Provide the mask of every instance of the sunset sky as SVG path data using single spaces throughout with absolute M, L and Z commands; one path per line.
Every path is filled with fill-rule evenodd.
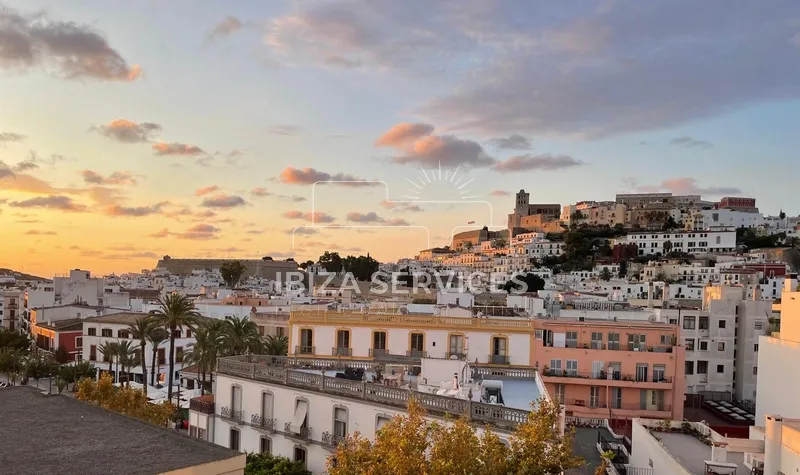
M 764 214 L 800 213 L 797 190 L 800 96 L 800 5 L 795 1 L 549 1 L 515 0 L 206 1 L 0 0 L 0 266 L 48 277 L 78 267 L 102 273 L 151 269 L 159 257 L 318 257 L 325 249 L 347 254 L 369 253 L 382 261 L 411 255 L 428 245 L 445 245 L 454 229 L 467 223 L 504 225 L 516 191 L 525 187 L 534 202 L 572 203 L 585 199 L 606 200 L 621 192 L 667 191 L 702 194 L 708 200 L 727 195 L 754 196 Z M 311 184 L 327 180 L 374 180 L 366 183 Z M 342 229 L 310 229 L 312 216 L 316 226 L 341 225 Z

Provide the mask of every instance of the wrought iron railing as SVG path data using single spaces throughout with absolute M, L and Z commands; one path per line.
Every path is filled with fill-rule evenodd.
M 466 359 L 466 353 L 462 351 L 456 351 L 454 352 L 447 352 L 446 355 L 446 359 L 455 359 L 462 360 Z
M 227 406 L 221 407 L 220 417 L 225 420 L 242 423 L 244 419 L 244 410 L 234 410 Z
M 284 433 L 289 436 L 293 438 L 305 441 L 309 441 L 311 438 L 311 428 L 306 426 L 302 426 L 299 428 L 299 432 L 294 432 L 291 428 L 291 422 L 286 422 L 284 426 Z
M 195 398 L 190 400 L 190 410 L 193 411 L 205 414 L 214 414 L 215 407 L 214 402 L 210 401 L 206 401 Z
M 266 430 L 271 432 L 275 432 L 275 427 L 276 418 L 266 418 L 259 414 L 252 414 L 251 417 L 251 426 L 260 429 Z
M 348 356 L 346 357 L 352 356 L 352 348 L 344 347 L 333 347 L 332 350 L 332 354 L 338 356 Z
M 426 351 L 418 350 L 409 350 L 405 353 L 407 357 L 416 358 L 423 358 L 427 357 L 427 353 Z
M 313 346 L 307 346 L 301 345 L 299 346 L 295 346 L 295 354 L 306 354 L 311 355 L 315 354 L 315 347 Z
M 509 361 L 509 357 L 506 355 L 495 355 L 493 354 L 488 356 L 488 362 L 491 364 L 507 365 L 510 364 Z
M 322 445 L 331 448 L 335 448 L 344 440 L 343 436 L 338 435 L 327 432 L 323 432 L 321 440 Z

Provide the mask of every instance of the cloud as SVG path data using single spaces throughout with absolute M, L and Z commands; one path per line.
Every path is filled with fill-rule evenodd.
M 138 123 L 125 119 L 115 119 L 107 124 L 96 127 L 92 127 L 92 130 L 96 131 L 106 137 L 124 143 L 136 143 L 149 142 L 153 136 L 162 131 L 162 127 L 157 124 L 149 122 Z
M 268 128 L 268 132 L 273 135 L 292 136 L 298 135 L 302 131 L 301 127 L 293 125 L 273 125 Z
M 210 185 L 212 186 L 208 186 L 196 189 L 194 193 L 196 197 L 197 196 L 203 196 L 216 191 L 220 190 L 220 187 L 216 185 Z
M 159 259 L 161 256 L 153 252 L 147 251 L 143 251 L 139 252 L 124 253 L 112 254 L 105 254 L 102 256 L 104 259 L 119 260 L 144 259 Z
M 309 185 L 318 182 L 332 181 L 333 182 L 355 182 L 353 183 L 338 183 L 338 185 L 355 187 L 380 185 L 380 183 L 364 183 L 364 179 L 356 177 L 352 175 L 342 173 L 332 174 L 327 173 L 310 168 L 297 169 L 292 167 L 287 167 L 281 173 L 278 179 L 281 183 L 297 185 Z
M 2 180 L 8 177 L 14 177 L 15 175 L 11 168 L 7 165 L 4 162 L 0 161 L 0 180 Z
M 21 134 L 9 132 L 0 132 L 0 143 L 9 142 L 19 142 L 25 140 L 26 136 Z
M 140 77 L 141 71 L 138 65 L 130 65 L 116 50 L 111 47 L 102 33 L 90 26 L 69 21 L 65 22 L 49 19 L 42 11 L 26 15 L 9 8 L 3 8 L 0 13 L 0 68 L 24 71 L 36 69 L 55 72 L 59 76 L 69 79 L 94 79 L 112 81 L 132 81 Z
M 238 18 L 231 16 L 227 16 L 215 25 L 208 34 L 208 38 L 211 40 L 229 36 L 243 28 L 243 23 Z
M 156 204 L 151 206 L 130 207 L 118 206 L 113 206 L 106 208 L 103 212 L 105 215 L 115 217 L 143 217 L 161 213 L 162 204 Z
M 25 233 L 25 235 L 48 235 L 52 236 L 53 235 L 57 235 L 57 233 L 53 231 L 46 231 L 30 230 Z
M 218 239 L 219 228 L 213 226 L 208 224 L 198 224 L 188 229 L 182 233 L 178 233 L 174 234 L 180 239 L 195 240 L 203 240 Z
M 159 142 L 152 145 L 155 155 L 163 156 L 165 155 L 194 156 L 203 155 L 207 152 L 197 146 L 173 142 L 171 143 Z
M 307 198 L 301 196 L 295 195 L 278 195 L 278 199 L 285 201 L 295 202 L 295 203 L 308 201 L 307 200 Z
M 118 172 L 114 172 L 107 177 L 105 177 L 91 170 L 83 170 L 79 172 L 82 176 L 85 183 L 101 185 L 136 185 L 138 182 L 131 172 L 124 171 Z
M 13 170 L 14 172 L 19 173 L 28 171 L 39 168 L 39 166 L 36 162 L 34 158 L 29 158 L 14 165 Z
M 490 192 L 491 197 L 492 196 L 508 196 L 511 194 L 507 191 L 501 190 L 494 190 Z
M 698 140 L 688 136 L 680 136 L 669 141 L 670 145 L 682 146 L 689 148 L 712 148 L 713 144 L 707 141 L 702 140 Z
M 532 147 L 531 143 L 529 139 L 519 134 L 513 134 L 507 137 L 500 137 L 489 140 L 490 144 L 499 149 L 520 150 L 530 150 Z
M 660 188 L 668 190 L 677 195 L 695 194 L 719 196 L 726 195 L 734 195 L 741 194 L 742 190 L 736 187 L 702 187 L 698 186 L 694 178 L 684 177 L 679 178 L 674 178 L 666 180 L 661 183 Z
M 251 190 L 251 195 L 258 197 L 265 197 L 270 195 L 272 194 L 266 190 L 268 189 L 261 187 L 256 187 Z
M 453 135 L 431 135 L 433 130 L 432 126 L 420 123 L 416 124 L 402 123 L 393 127 L 376 141 L 376 146 L 394 148 L 403 154 L 390 158 L 392 162 L 401 164 L 414 163 L 432 166 L 457 166 L 462 165 L 478 167 L 486 167 L 495 163 L 495 159 L 487 155 L 480 144 L 471 140 L 461 139 Z
M 376 147 L 385 147 L 402 148 L 412 144 L 417 140 L 421 138 L 432 134 L 435 128 L 431 125 L 422 123 L 409 123 L 405 122 L 394 125 L 375 142 Z
M 296 210 L 291 210 L 283 213 L 282 216 L 288 219 L 299 219 L 315 223 L 329 223 L 334 222 L 336 218 L 323 212 L 304 212 Z
M 241 197 L 236 195 L 229 195 L 222 193 L 206 198 L 202 201 L 201 206 L 211 208 L 232 208 L 246 205 L 246 201 Z
M 155 238 L 163 238 L 167 237 L 171 234 L 170 233 L 167 228 L 164 228 L 154 233 L 148 235 L 148 237 Z
M 379 205 L 387 209 L 394 210 L 400 212 L 419 212 L 423 211 L 419 205 L 405 202 L 382 201 Z
M 374 212 L 363 213 L 355 212 L 351 212 L 347 214 L 347 220 L 351 222 L 370 224 L 370 223 L 383 224 L 395 226 L 408 226 L 409 224 L 406 220 L 399 218 L 395 218 L 385 219 L 381 217 Z
M 76 203 L 69 197 L 56 195 L 51 195 L 51 196 L 31 198 L 27 200 L 10 202 L 9 205 L 13 207 L 22 208 L 40 208 L 71 212 L 83 212 L 87 211 L 87 207 L 84 205 Z
M 285 231 L 286 234 L 293 235 L 315 235 L 319 233 L 318 229 L 313 228 L 309 227 L 298 227 Z
M 559 155 L 543 154 L 537 155 L 525 154 L 527 155 L 514 156 L 502 161 L 497 162 L 492 168 L 501 173 L 536 170 L 545 171 L 550 171 L 570 168 L 582 165 L 584 163 L 567 155 Z

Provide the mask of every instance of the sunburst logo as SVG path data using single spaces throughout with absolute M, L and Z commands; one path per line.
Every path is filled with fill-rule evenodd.
M 449 201 L 458 198 L 461 200 L 471 200 L 479 197 L 480 195 L 474 194 L 470 186 L 473 182 L 475 178 L 469 178 L 463 173 L 459 173 L 460 165 L 453 170 L 443 170 L 440 162 L 437 170 L 427 170 L 421 165 L 419 166 L 421 174 L 414 178 L 405 178 L 411 185 L 401 197 L 411 200 L 420 201 L 426 200 L 430 201 L 433 197 L 431 195 L 440 195 L 445 194 Z

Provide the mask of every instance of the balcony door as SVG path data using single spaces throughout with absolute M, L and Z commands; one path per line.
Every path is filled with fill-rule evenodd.
M 378 354 L 385 354 L 387 349 L 387 336 L 386 332 L 381 331 L 377 331 L 373 333 L 373 355 Z

